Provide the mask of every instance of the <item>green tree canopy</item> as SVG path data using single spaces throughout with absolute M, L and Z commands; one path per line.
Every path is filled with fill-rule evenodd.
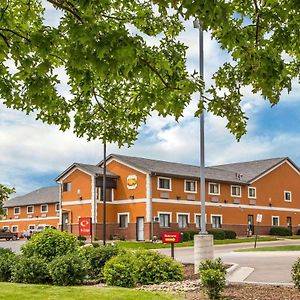
M 136 139 L 138 128 L 152 112 L 156 111 L 163 116 L 171 115 L 178 119 L 190 101 L 193 92 L 205 92 L 206 97 L 200 101 L 195 115 L 199 115 L 204 108 L 219 116 L 227 118 L 229 130 L 239 139 L 246 131 L 246 117 L 241 108 L 242 93 L 240 87 L 251 86 L 253 92 L 261 95 L 276 105 L 284 88 L 291 91 L 293 78 L 299 77 L 299 38 L 300 5 L 298 0 L 275 1 L 252 0 L 215 0 L 211 1 L 201 0 L 176 1 L 160 0 L 149 1 L 125 0 L 36 0 L 2 0 L 0 4 L 0 96 L 6 106 L 30 113 L 35 111 L 38 119 L 51 124 L 58 124 L 63 131 L 73 126 L 77 136 L 85 136 L 89 139 L 101 138 L 105 141 L 130 144 Z M 211 34 L 232 57 L 232 62 L 227 62 L 212 76 L 215 82 L 213 86 L 205 88 L 202 79 L 196 74 L 189 74 L 186 68 L 186 46 L 177 39 L 183 28 L 183 19 L 195 19 L 201 20 L 204 30 L 210 30 Z M 46 1 L 62 12 L 58 26 L 47 26 L 44 22 L 44 7 Z M 59 79 L 56 74 L 58 69 L 64 69 L 68 74 L 71 98 L 66 98 L 58 92 Z M 147 42 L 148 37 L 156 37 L 155 45 Z
M 3 207 L 4 201 L 5 201 L 9 198 L 10 194 L 14 193 L 15 191 L 15 189 L 13 188 L 8 188 L 5 186 L 1 184 L 0 185 L 0 214 L 1 216 L 4 212 Z

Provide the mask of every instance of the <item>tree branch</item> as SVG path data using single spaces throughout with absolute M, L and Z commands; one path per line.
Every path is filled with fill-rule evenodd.
M 25 39 L 26 41 L 31 42 L 30 39 L 29 39 L 25 36 L 24 36 L 21 34 L 11 29 L 4 28 L 0 28 L 0 31 L 4 31 L 12 33 L 15 35 L 16 35 L 21 38 Z
M 260 16 L 260 12 L 257 0 L 253 0 L 256 14 L 256 37 L 255 35 L 256 43 L 256 47 L 258 44 L 259 34 L 259 30 Z
M 1 32 L 0 35 L 4 41 L 8 48 L 10 48 L 10 45 L 6 36 L 4 36 Z
M 108 112 L 99 101 L 96 94 L 95 90 L 93 88 L 93 91 L 94 97 L 100 109 L 101 109 L 106 113 L 108 114 Z
M 70 13 L 78 20 L 82 23 L 83 23 L 82 19 L 77 12 L 74 11 L 70 8 L 66 6 L 65 6 L 57 1 L 53 0 L 46 0 L 55 6 L 61 9 L 62 10 L 66 11 Z

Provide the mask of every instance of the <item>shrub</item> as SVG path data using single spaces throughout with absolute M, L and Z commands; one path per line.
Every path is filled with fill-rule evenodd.
M 235 231 L 231 230 L 224 230 L 225 235 L 225 239 L 236 239 L 236 237 L 237 235 Z
M 290 228 L 275 226 L 277 227 L 272 227 L 270 230 L 270 235 L 283 236 L 292 236 L 292 230 Z
M 213 235 L 215 241 L 216 240 L 224 240 L 225 238 L 225 232 L 221 229 L 212 229 L 208 230 L 208 233 Z
M 54 229 L 48 228 L 39 233 L 33 235 L 28 243 L 22 246 L 21 250 L 24 255 L 28 257 L 37 256 L 46 260 L 50 261 L 57 256 L 61 256 L 66 254 L 75 252 L 79 248 L 79 244 L 77 239 L 74 235 L 63 232 L 58 231 Z
M 199 234 L 199 232 L 197 231 L 185 231 L 187 232 L 183 232 L 182 237 L 182 241 L 189 241 L 194 239 L 194 235 Z
M 135 251 L 135 263 L 137 272 L 136 275 L 136 279 L 137 283 L 145 285 L 148 284 L 157 284 L 163 282 L 178 281 L 183 279 L 183 266 L 169 257 L 160 254 L 152 251 L 145 251 Z
M 123 287 L 131 287 L 135 286 L 136 282 L 136 270 L 135 257 L 132 252 L 127 252 L 114 257 L 107 262 L 106 263 L 103 269 L 103 274 L 105 281 L 108 285 L 111 285 Z
M 45 283 L 49 281 L 49 276 L 47 268 L 47 264 L 45 260 L 41 258 L 34 256 L 30 257 L 26 257 L 22 255 L 18 256 L 14 265 L 12 268 L 12 281 L 20 283 Z
M 59 285 L 67 286 L 68 285 L 73 285 L 82 283 L 87 273 L 83 258 L 79 256 L 79 255 L 75 253 L 70 253 L 72 254 L 67 254 L 56 258 L 50 263 L 48 267 L 49 273 L 54 284 Z
M 300 290 L 300 258 L 298 258 L 298 260 L 293 264 L 292 269 L 292 279 L 296 289 Z
M 12 268 L 14 264 L 15 260 L 15 253 L 10 250 L 11 249 L 0 248 L 0 281 L 9 281 L 11 280 Z
M 87 238 L 84 236 L 79 235 L 77 238 L 79 241 L 86 241 Z
M 118 255 L 119 251 L 118 247 L 107 245 L 109 246 L 99 246 L 97 247 L 88 246 L 90 247 L 84 247 L 82 250 L 82 254 L 85 259 L 87 263 L 87 269 L 89 277 L 93 279 L 101 279 L 102 277 L 102 273 L 105 263 L 114 256 Z
M 209 299 L 214 300 L 221 299 L 221 292 L 224 290 L 226 281 L 226 269 L 221 259 L 219 258 L 215 260 L 206 260 L 201 263 L 199 267 L 200 278 L 203 286 L 205 289 L 206 294 L 209 296 Z

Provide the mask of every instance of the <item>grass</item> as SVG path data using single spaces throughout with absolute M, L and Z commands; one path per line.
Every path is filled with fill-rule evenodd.
M 173 300 L 178 298 L 165 293 L 139 291 L 130 289 L 109 287 L 82 286 L 80 287 L 62 287 L 46 285 L 33 285 L 27 284 L 5 283 L 0 283 L 1 294 L 0 298 L 4 300 L 41 300 L 39 299 L 48 300 L 70 300 L 68 299 L 77 300 L 112 300 L 110 299 L 119 300 L 137 300 L 135 299 L 144 300 Z
M 287 245 L 285 246 L 281 246 L 265 247 L 253 248 L 241 249 L 235 251 L 237 252 L 256 252 L 273 251 L 300 251 L 300 245 Z
M 116 243 L 120 248 L 125 249 L 153 249 L 170 248 L 170 244 L 157 243 L 145 242 L 122 241 L 119 241 Z M 231 240 L 227 239 L 228 240 L 216 240 L 214 241 L 214 245 L 236 244 L 239 243 L 249 243 L 254 242 L 255 238 L 254 237 L 252 238 L 235 239 Z M 189 241 L 185 242 L 179 243 L 175 245 L 176 248 L 181 247 L 191 247 L 195 244 L 194 243 L 193 241 Z M 275 241 L 278 239 L 274 237 L 259 237 L 257 241 L 259 242 L 268 241 Z

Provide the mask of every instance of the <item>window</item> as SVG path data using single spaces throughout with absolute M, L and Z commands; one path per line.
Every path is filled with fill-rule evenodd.
M 239 186 L 232 185 L 231 188 L 231 196 L 234 197 L 241 197 L 241 187 Z
M 214 195 L 220 195 L 220 184 L 216 183 L 209 183 L 209 189 L 208 193 Z
M 287 220 L 287 227 L 291 229 L 292 229 L 292 217 L 289 217 L 288 215 Z
M 284 191 L 284 201 L 286 201 L 291 202 L 292 200 L 292 193 L 289 191 Z
M 57 203 L 55 205 L 55 210 L 58 211 L 60 210 L 60 205 L 61 204 Z
M 195 219 L 196 228 L 201 228 L 201 214 L 194 214 L 195 218 L 194 221 Z M 205 215 L 205 222 L 207 222 L 207 215 Z
M 48 212 L 48 206 L 46 203 L 45 205 L 41 205 L 41 212 Z
M 9 226 L 3 226 L 3 231 L 8 231 L 9 230 Z
M 252 187 L 248 187 L 248 198 L 256 198 L 256 188 Z
M 18 226 L 12 226 L 12 231 L 13 233 L 17 233 L 18 231 Z
M 30 214 L 34 212 L 34 207 L 32 206 L 27 206 L 27 213 Z
M 181 228 L 186 228 L 188 227 L 189 219 L 189 214 L 177 214 L 177 219 L 178 227 Z
M 279 216 L 272 216 L 272 226 L 279 226 Z
M 71 182 L 65 182 L 67 183 L 63 183 L 63 192 L 66 192 L 71 191 Z
M 35 229 L 35 225 L 29 225 L 28 228 L 30 230 L 34 230 Z
M 212 228 L 221 228 L 222 224 L 222 216 L 218 215 L 213 215 L 212 214 L 211 219 Z
M 170 221 L 171 217 L 170 216 L 172 215 L 165 213 L 160 213 L 159 216 L 160 227 L 170 227 Z
M 14 210 L 14 215 L 19 215 L 20 213 L 20 207 L 15 207 Z
M 170 192 L 171 188 L 171 180 L 170 178 L 158 177 L 158 187 L 156 187 L 160 190 L 169 190 Z
M 119 222 L 119 227 L 122 228 L 127 228 L 128 226 L 129 213 L 126 213 L 122 214 L 118 214 Z
M 197 182 L 195 181 L 189 180 L 185 180 L 184 183 L 185 184 L 184 187 L 184 192 L 189 192 L 196 193 L 197 191 Z

